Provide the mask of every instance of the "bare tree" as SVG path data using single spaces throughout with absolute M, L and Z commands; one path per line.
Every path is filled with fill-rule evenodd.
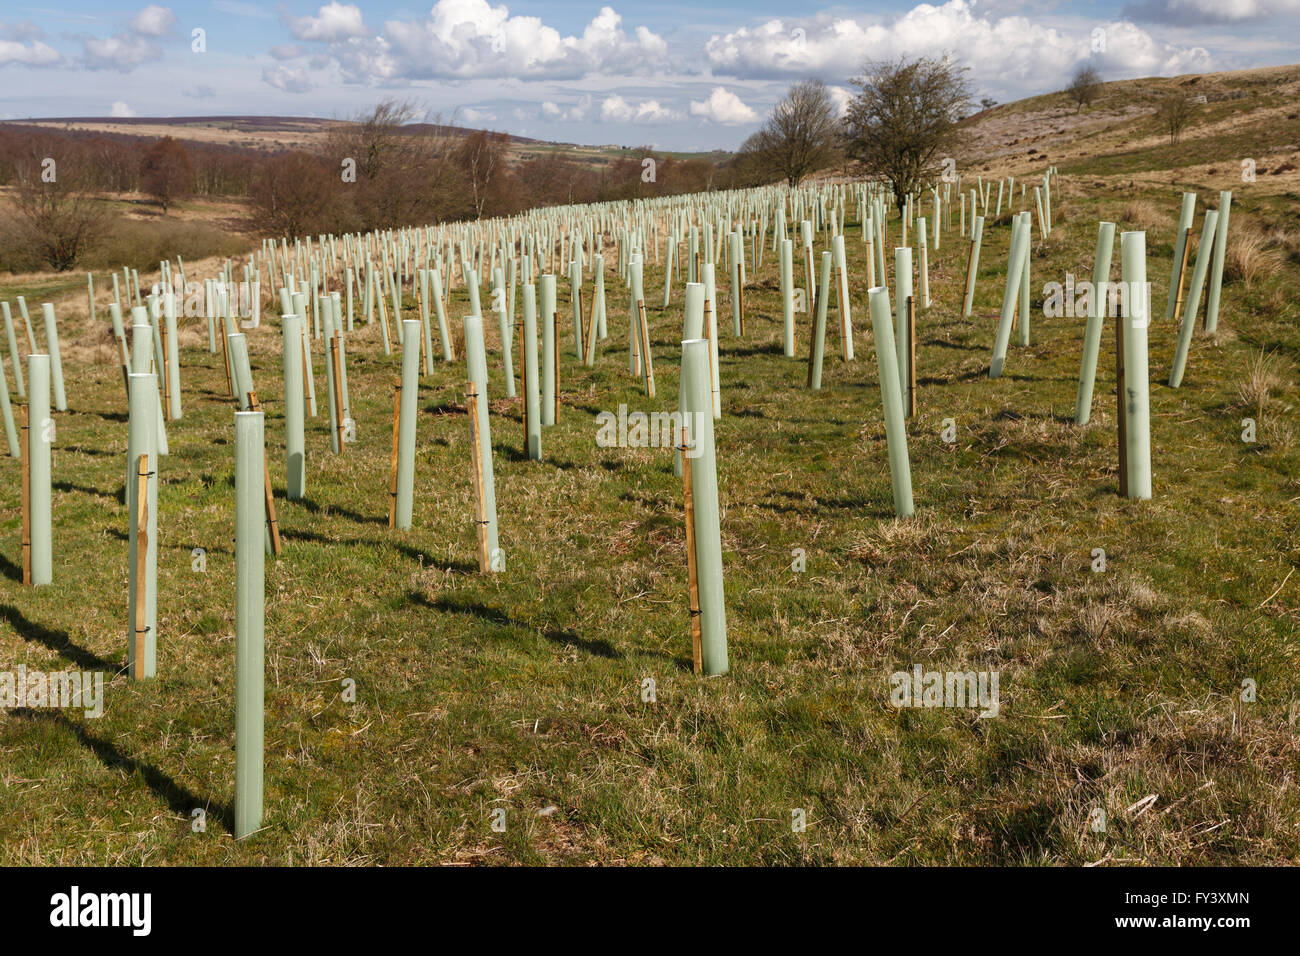
M 15 240 L 56 271 L 67 271 L 75 266 L 80 258 L 102 235 L 107 225 L 107 219 L 103 206 L 87 191 L 82 188 L 78 176 L 68 165 L 48 167 L 33 161 L 18 168 L 18 185 L 14 199 L 14 218 L 12 224 Z M 54 172 L 47 177 L 46 170 L 51 167 Z
M 1101 91 L 1101 76 L 1098 70 L 1091 64 L 1083 64 L 1075 71 L 1066 92 L 1071 101 L 1075 103 L 1077 113 L 1088 106 L 1097 99 Z
M 466 137 L 456 153 L 471 188 L 475 219 L 482 219 L 485 204 L 500 172 L 505 166 L 505 152 L 510 138 L 506 135 L 477 130 Z
M 868 173 L 891 180 L 900 213 L 907 197 L 921 187 L 936 173 L 938 161 L 955 147 L 956 124 L 969 107 L 971 96 L 964 69 L 946 57 L 867 62 L 864 67 L 864 75 L 853 80 L 859 91 L 850 104 L 843 126 L 847 152 L 864 165 Z
M 747 140 L 744 148 L 748 156 L 756 158 L 760 166 L 780 173 L 790 187 L 794 187 L 808 174 L 834 163 L 837 155 L 837 136 L 835 109 L 827 88 L 820 80 L 805 80 L 791 86 L 784 97 L 774 108 L 761 129 Z
M 1180 141 L 1183 130 L 1191 118 L 1193 111 L 1192 103 L 1186 96 L 1180 93 L 1172 93 L 1163 97 L 1156 111 L 1156 118 L 1160 125 L 1168 132 L 1171 144 L 1176 144 Z

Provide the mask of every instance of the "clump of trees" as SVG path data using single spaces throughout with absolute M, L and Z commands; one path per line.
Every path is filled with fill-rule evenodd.
M 87 178 L 76 163 L 70 161 L 48 142 L 34 145 L 28 156 L 16 161 L 12 169 L 14 184 L 13 213 L 5 225 L 9 247 L 25 251 L 28 256 L 58 272 L 69 270 L 105 232 L 108 220 L 103 206 L 87 187 Z

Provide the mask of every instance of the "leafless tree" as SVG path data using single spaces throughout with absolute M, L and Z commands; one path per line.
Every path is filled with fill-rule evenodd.
M 1168 132 L 1171 144 L 1176 144 L 1180 141 L 1181 136 L 1193 113 L 1193 107 L 1191 101 L 1181 93 L 1172 93 L 1164 96 L 1156 109 L 1156 117 L 1162 128 Z
M 776 105 L 760 130 L 747 139 L 741 151 L 760 167 L 780 174 L 791 187 L 796 186 L 808 174 L 833 164 L 837 157 L 837 133 L 835 109 L 826 86 L 820 80 L 805 80 L 791 86 L 782 100 Z
M 864 65 L 864 74 L 852 81 L 859 91 L 851 102 L 843 126 L 847 152 L 863 164 L 869 173 L 892 181 L 899 210 L 904 208 L 906 197 L 922 187 L 936 173 L 939 159 L 955 150 L 956 124 L 969 108 L 971 96 L 964 69 L 946 56 L 939 58 L 925 57 L 914 60 L 871 61 Z
M 1092 64 L 1083 64 L 1075 71 L 1066 92 L 1071 101 L 1075 103 L 1077 113 L 1088 106 L 1100 96 L 1102 82 L 1100 73 Z

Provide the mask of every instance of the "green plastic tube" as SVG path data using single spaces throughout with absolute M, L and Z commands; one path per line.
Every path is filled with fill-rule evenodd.
M 143 638 L 144 656 L 142 663 L 143 677 L 150 678 L 156 676 L 157 620 L 157 557 L 158 478 L 157 435 L 155 424 L 158 395 L 157 376 L 153 373 L 129 375 L 129 410 L 126 499 L 128 506 L 128 610 L 126 635 L 128 673 L 135 674 L 135 630 L 137 594 L 139 492 L 138 469 L 140 455 L 147 455 L 149 477 L 146 484 L 147 532 L 145 579 L 144 583 L 146 631 Z
M 303 324 L 301 315 L 287 314 L 282 317 L 286 473 L 286 495 L 289 500 L 301 500 L 305 492 L 305 422 L 303 368 Z
M 1219 205 L 1213 255 L 1206 306 L 1205 330 L 1208 335 L 1216 332 L 1217 326 L 1232 195 L 1231 191 L 1221 191 L 1219 195 Z
M 1217 228 L 1218 212 L 1214 210 L 1207 210 L 1193 271 L 1191 286 L 1187 292 L 1186 302 L 1169 381 L 1170 387 L 1179 387 L 1184 374 L 1190 342 L 1194 331 L 1195 318 L 1199 307 L 1201 291 L 1207 275 Z
M 11 365 L 14 371 L 16 392 L 20 401 L 26 399 L 26 391 L 22 366 L 22 360 L 19 354 L 9 303 L 4 301 L 0 306 L 3 313 L 8 348 Z
M 241 840 L 261 828 L 263 812 L 264 716 L 265 503 L 264 498 L 264 421 L 262 412 L 235 412 L 235 552 L 236 588 L 235 837 Z
M 869 303 L 874 335 L 890 466 L 893 502 L 896 516 L 907 517 L 914 514 L 910 469 L 900 376 L 896 356 L 888 289 L 884 286 L 869 290 Z
M 907 298 L 913 295 L 912 258 L 912 248 L 904 246 L 895 248 L 895 326 L 893 338 L 895 342 L 899 381 L 908 381 L 909 357 L 908 325 L 907 320 Z
M 227 336 L 232 374 L 235 386 L 237 406 L 242 411 L 250 410 L 248 393 L 254 389 L 245 333 L 237 332 Z
M 65 391 L 57 326 L 53 305 L 49 303 L 43 303 L 42 310 L 47 342 L 47 350 L 51 360 L 51 379 L 55 410 L 60 411 L 67 411 L 67 403 Z
M 963 318 L 969 318 L 971 314 L 978 270 L 978 266 L 984 223 L 984 217 L 976 216 L 972 227 L 973 241 L 973 248 L 971 253 L 969 274 L 967 278 L 963 307 Z
M 1099 225 L 1099 233 L 1094 259 L 1088 314 L 1086 322 L 1079 384 L 1076 399 L 1075 424 L 1087 425 L 1090 416 L 1101 337 L 1106 311 L 1106 292 L 1108 284 L 1114 243 L 1115 223 L 1102 221 Z
M 395 525 L 398 530 L 409 531 L 412 523 L 415 459 L 416 421 L 418 400 L 420 337 L 419 322 L 415 320 L 404 320 L 402 342 L 402 391 L 400 401 L 396 510 Z
M 1183 261 L 1184 249 L 1190 237 L 1190 232 L 1194 219 L 1197 200 L 1197 194 L 1193 192 L 1183 192 L 1182 201 L 1174 249 L 1169 290 L 1166 307 L 1166 320 L 1173 320 L 1176 306 L 1180 267 Z
M 1012 230 L 1008 258 L 1008 268 L 1000 319 L 996 332 L 993 354 L 989 374 L 990 379 L 999 377 L 1004 369 L 1008 344 L 1010 339 L 1011 325 L 1020 292 L 1020 278 L 1019 271 L 1022 261 L 1022 243 L 1027 242 L 1022 216 L 1018 215 L 1012 219 Z
M 20 458 L 19 440 L 11 405 L 7 379 L 2 361 L 0 361 L 0 411 L 2 411 L 7 441 L 11 457 Z
M 1150 499 L 1152 495 L 1148 351 L 1148 328 L 1150 313 L 1149 291 L 1146 280 L 1145 232 L 1125 232 L 1120 236 L 1122 280 L 1129 293 L 1125 298 L 1124 325 L 1125 397 L 1128 497 L 1136 499 Z
M 28 353 L 29 415 L 28 448 L 30 474 L 30 522 L 32 585 L 38 586 L 52 584 L 52 496 L 51 475 L 52 457 L 51 450 L 54 428 L 50 407 L 50 357 L 42 353 Z
M 720 524 L 719 494 L 714 430 L 710 396 L 708 343 L 701 338 L 682 342 L 682 386 L 685 410 L 683 418 L 689 430 L 695 537 L 695 550 L 700 616 L 703 672 L 709 676 L 725 674 L 729 668 L 726 631 L 726 619 Z
M 832 289 L 830 284 L 832 253 L 825 250 L 821 255 L 820 274 L 816 288 L 818 289 L 814 329 L 809 360 L 808 387 L 814 390 L 821 389 L 824 358 L 826 325 L 829 299 Z
M 795 356 L 794 327 L 793 262 L 793 241 L 787 238 L 780 240 L 779 253 L 779 269 L 783 308 L 783 336 L 784 356 L 789 357 Z
M 530 282 L 524 285 L 523 305 L 524 350 L 523 362 L 524 376 L 524 400 L 527 425 L 527 454 L 530 460 L 540 460 L 542 456 L 537 329 L 535 286 Z
M 479 454 L 482 466 L 484 505 L 490 568 L 493 572 L 505 569 L 499 545 L 492 448 L 491 443 L 486 353 L 481 316 L 471 315 L 464 318 L 464 328 L 469 379 L 474 383 L 478 396 L 476 407 L 478 420 Z
M 556 367 L 555 334 L 556 285 L 554 274 L 544 274 L 539 277 L 539 290 L 541 312 L 542 338 L 541 425 L 546 426 L 554 426 L 556 418 L 555 395 Z

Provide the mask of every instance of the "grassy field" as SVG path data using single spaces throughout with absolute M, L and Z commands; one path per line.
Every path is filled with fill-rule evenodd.
M 278 315 L 249 334 L 286 550 L 267 565 L 266 829 L 241 844 L 233 840 L 233 420 L 220 361 L 202 348 L 183 351 L 184 418 L 169 425 L 171 454 L 161 465 L 159 678 L 142 684 L 121 677 L 126 635 L 125 397 L 115 365 L 68 363 L 69 413 L 57 417 L 54 586 L 20 587 L 18 462 L 5 458 L 0 529 L 0 660 L 33 668 L 109 671 L 104 717 L 31 709 L 0 715 L 0 863 L 19 864 L 707 863 L 1228 864 L 1300 862 L 1298 590 L 1300 451 L 1295 441 L 1300 267 L 1292 197 L 1237 193 L 1232 232 L 1263 236 L 1250 283 L 1231 272 L 1216 338 L 1196 335 L 1182 388 L 1165 388 L 1177 327 L 1163 319 L 1178 191 L 1061 178 L 1055 198 L 1056 230 L 1034 248 L 1032 346 L 1011 348 L 1005 376 L 987 379 L 1006 262 L 1007 220 L 986 229 L 974 317 L 959 317 L 966 244 L 952 229 L 931 259 L 932 308 L 918 312 L 919 411 L 908 427 L 917 517 L 894 520 L 860 234 L 849 224 L 857 362 L 844 364 L 832 330 L 822 391 L 805 389 L 808 316 L 797 316 L 798 359 L 783 357 L 775 256 L 750 271 L 746 337 L 731 335 L 729 299 L 720 287 L 722 421 L 717 426 L 731 674 L 709 680 L 691 675 L 681 491 L 667 451 L 596 447 L 597 412 L 676 408 L 682 290 L 662 312 L 662 262 L 646 268 L 659 398 L 650 402 L 627 370 L 626 293 L 609 273 L 610 332 L 591 371 L 574 360 L 566 293 L 561 303 L 563 405 L 538 463 L 523 458 L 519 401 L 504 399 L 494 320 L 488 322 L 493 444 L 505 574 L 480 577 L 474 558 L 464 364 L 439 365 L 421 383 L 414 530 L 386 528 L 392 382 L 399 358 L 383 356 L 377 326 L 359 326 L 347 342 L 358 445 L 330 455 L 319 357 L 321 416 L 309 422 L 307 500 L 285 502 Z M 1042 284 L 1089 278 L 1098 218 L 1147 229 L 1156 318 L 1151 331 L 1153 501 L 1117 497 L 1112 329 L 1106 328 L 1091 424 L 1072 425 L 1083 320 L 1042 317 Z M 920 664 L 927 670 L 999 671 L 1001 713 L 891 707 L 888 675 Z M 1242 418 L 1258 418 L 1258 442 L 1241 441 Z M 207 549 L 206 573 L 190 570 L 194 547 Z M 207 811 L 206 832 L 193 832 L 193 809 Z M 505 808 L 506 832 L 491 829 L 493 809 Z M 792 832 L 793 810 L 806 811 L 807 831 Z M 1106 550 L 1105 572 L 1092 571 L 1094 548 Z M 792 571 L 794 549 L 807 553 L 806 572 Z M 1240 700 L 1244 680 L 1259 687 L 1255 702 Z

